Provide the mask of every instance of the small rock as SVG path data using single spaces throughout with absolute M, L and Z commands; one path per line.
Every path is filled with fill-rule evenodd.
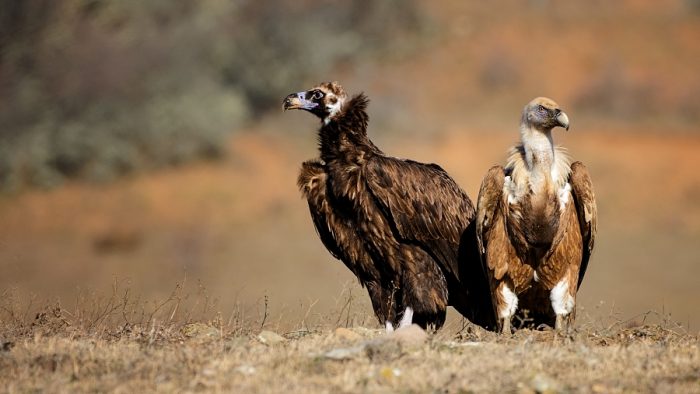
M 361 342 L 359 345 L 347 348 L 337 348 L 322 354 L 321 356 L 328 359 L 337 360 L 345 360 L 354 358 L 360 355 L 364 354 L 373 361 L 391 360 L 400 357 L 404 352 L 404 350 L 419 346 L 426 342 L 428 337 L 426 332 L 416 325 L 402 328 L 390 333 L 385 334 L 373 339 Z M 335 337 L 351 340 L 357 340 L 363 337 L 354 331 L 344 328 L 337 328 L 334 333 Z
M 325 358 L 335 360 L 346 360 L 351 359 L 363 354 L 363 352 L 365 349 L 365 345 L 364 344 L 348 348 L 339 348 L 333 349 L 321 355 Z
M 361 339 L 362 337 L 361 335 L 349 329 L 342 327 L 340 327 L 335 329 L 334 334 L 337 338 L 349 341 L 355 341 Z
M 390 360 L 401 356 L 405 350 L 418 347 L 425 343 L 428 337 L 427 333 L 417 325 L 411 325 L 411 326 L 400 328 L 395 331 L 388 333 L 370 341 L 366 342 L 365 349 L 368 357 L 374 361 L 379 360 Z
M 234 371 L 240 373 L 244 375 L 253 375 L 256 371 L 255 367 L 245 364 L 235 368 Z
M 266 345 L 273 346 L 285 342 L 286 340 L 285 338 L 274 332 L 265 330 L 260 333 L 257 338 L 260 342 Z
M 560 387 L 557 381 L 550 377 L 541 373 L 537 373 L 532 379 L 530 383 L 530 387 L 537 393 L 556 393 L 560 391 Z
M 410 346 L 417 346 L 421 345 L 426 342 L 428 338 L 428 334 L 420 327 L 418 325 L 412 324 L 411 326 L 405 327 L 400 328 L 393 332 L 386 335 L 388 339 L 391 339 L 399 342 L 403 345 Z

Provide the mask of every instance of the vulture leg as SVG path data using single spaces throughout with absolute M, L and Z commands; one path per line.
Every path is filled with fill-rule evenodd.
M 511 334 L 511 321 L 517 309 L 518 301 L 518 297 L 508 286 L 504 280 L 498 285 L 496 295 L 497 313 L 500 320 L 501 330 L 501 334 Z
M 508 318 L 502 318 L 501 323 L 501 334 L 508 335 L 512 334 L 511 333 L 511 317 L 506 317 Z
M 376 281 L 368 281 L 366 282 L 360 282 L 367 288 L 372 306 L 376 316 L 380 323 L 385 325 L 387 332 L 391 332 L 394 328 L 392 323 L 396 314 L 395 309 L 394 291 L 391 288 L 387 288 Z
M 564 333 L 565 329 L 566 323 L 564 316 L 564 315 L 557 314 L 556 317 L 555 327 L 555 331 L 558 333 Z
M 568 330 L 571 313 L 573 312 L 575 305 L 575 293 L 571 295 L 571 289 L 568 278 L 565 277 L 551 290 L 550 295 L 551 304 L 556 316 L 555 325 L 555 329 L 558 333 L 565 334 Z
M 565 336 L 569 335 L 571 330 L 573 319 L 573 313 L 568 315 L 557 315 L 555 325 L 555 333 L 559 335 Z
M 444 275 L 432 257 L 416 246 L 405 246 L 400 251 L 402 260 L 407 263 L 402 264 L 405 268 L 402 277 L 399 299 L 401 305 L 404 310 L 401 320 L 395 320 L 400 328 L 414 323 L 425 329 L 432 325 L 437 330 L 444 324 L 448 302 L 447 282 Z

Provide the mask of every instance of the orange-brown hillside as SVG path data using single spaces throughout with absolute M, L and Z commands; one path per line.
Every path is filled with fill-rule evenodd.
M 599 235 L 579 303 L 591 313 L 627 319 L 649 310 L 663 311 L 697 331 L 699 326 L 700 224 L 700 73 L 700 14 L 688 1 L 629 1 L 613 3 L 598 1 L 576 4 L 546 1 L 468 4 L 458 1 L 425 4 L 434 24 L 429 38 L 414 52 L 387 52 L 381 62 L 350 66 L 338 64 L 336 73 L 318 76 L 319 80 L 339 79 L 349 92 L 365 91 L 370 98 L 370 134 L 388 154 L 441 164 L 474 199 L 482 176 L 490 166 L 503 161 L 507 149 L 517 138 L 517 124 L 522 105 L 539 94 L 553 97 L 570 115 L 572 131 L 555 133 L 555 139 L 589 167 L 597 194 L 600 214 Z M 63 304 L 70 304 L 78 288 L 109 292 L 114 278 L 130 281 L 131 290 L 148 298 L 164 298 L 184 277 L 193 290 L 199 280 L 225 315 L 237 302 L 254 314 L 260 313 L 266 295 L 276 321 L 284 327 L 296 326 L 307 314 L 313 318 L 337 310 L 349 283 L 360 308 L 367 308 L 366 294 L 358 289 L 351 274 L 328 254 L 314 232 L 305 204 L 295 187 L 296 173 L 300 162 L 316 155 L 314 131 L 318 122 L 304 113 L 273 113 L 231 137 L 225 159 L 135 176 L 105 185 L 74 183 L 49 191 L 35 190 L 0 198 L 0 289 L 17 288 L 18 293 L 36 293 L 41 299 L 60 297 Z M 279 95 L 307 88 L 302 82 Z

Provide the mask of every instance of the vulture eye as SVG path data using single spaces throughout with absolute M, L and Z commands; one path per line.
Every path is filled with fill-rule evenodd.
M 319 99 L 323 98 L 324 95 L 322 91 L 316 90 L 317 91 L 313 91 L 312 94 L 311 99 L 315 100 L 319 100 Z
M 545 114 L 546 110 L 542 105 L 538 105 L 538 110 L 537 108 L 538 112 Z

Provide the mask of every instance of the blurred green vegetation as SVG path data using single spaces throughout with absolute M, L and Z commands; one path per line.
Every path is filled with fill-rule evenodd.
M 297 87 L 341 62 L 352 64 L 380 54 L 384 56 L 410 48 L 411 37 L 422 33 L 422 14 L 414 3 L 400 0 L 336 2 L 324 0 L 274 1 L 186 0 L 63 0 L 0 0 L 0 190 L 13 192 L 27 186 L 52 187 L 71 177 L 105 182 L 131 172 L 181 163 L 200 157 L 214 158 L 223 154 L 225 136 L 277 104 L 293 85 Z

